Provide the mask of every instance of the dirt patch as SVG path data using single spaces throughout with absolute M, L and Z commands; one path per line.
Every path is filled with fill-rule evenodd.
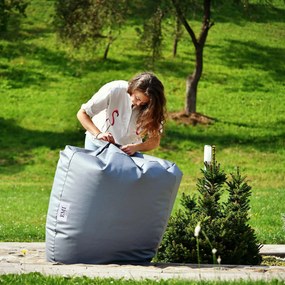
M 211 117 L 204 115 L 200 113 L 195 112 L 195 113 L 186 114 L 185 111 L 181 111 L 177 112 L 172 112 L 168 113 L 168 117 L 172 120 L 176 121 L 176 122 L 181 124 L 192 125 L 194 126 L 198 124 L 206 125 L 213 124 L 215 121 L 215 119 Z

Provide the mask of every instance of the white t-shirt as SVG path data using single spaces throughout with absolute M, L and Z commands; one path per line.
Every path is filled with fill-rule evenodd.
M 132 108 L 132 104 L 130 96 L 127 91 L 128 87 L 128 81 L 118 80 L 107 83 L 101 87 L 93 96 L 89 101 L 81 106 L 90 117 L 94 123 L 101 132 L 108 132 L 112 133 L 116 143 L 121 144 L 121 145 L 142 142 L 142 138 L 138 134 L 136 123 L 138 114 L 138 110 L 136 108 Z M 88 132 L 86 132 L 91 137 L 93 136 Z

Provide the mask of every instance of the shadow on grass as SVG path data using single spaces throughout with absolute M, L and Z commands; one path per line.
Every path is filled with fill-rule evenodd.
M 285 14 L 285 3 L 282 8 L 274 7 L 274 6 L 269 4 L 255 3 L 250 3 L 246 9 L 243 5 L 243 1 L 239 4 L 234 4 L 233 1 L 223 2 L 222 4 L 218 1 L 212 5 L 212 11 L 213 17 L 217 23 L 220 22 L 227 22 L 234 23 L 238 25 L 243 25 L 247 22 L 265 23 L 284 22 Z
M 284 126 L 285 120 L 280 120 L 275 125 L 267 126 L 269 125 L 249 124 L 234 122 L 218 121 L 215 123 L 220 123 L 222 129 L 224 125 L 229 125 L 236 129 L 236 133 L 235 134 L 220 132 L 215 128 L 216 131 L 210 130 L 211 126 L 204 127 L 200 127 L 200 131 L 190 126 L 180 125 L 168 127 L 161 143 L 161 146 L 167 150 L 178 151 L 185 151 L 185 147 L 184 143 L 192 144 L 194 148 L 198 145 L 203 145 L 210 144 L 219 146 L 219 148 L 223 148 L 239 146 L 243 146 L 250 147 L 259 151 L 275 152 L 284 148 L 285 134 Z M 269 128 L 271 129 L 271 133 L 275 133 L 275 135 L 268 135 L 263 131 Z M 244 131 L 239 131 L 239 128 L 244 128 Z M 201 128 L 207 128 L 207 130 L 201 130 Z
M 46 47 L 38 46 L 34 44 L 28 44 L 21 42 L 10 42 L 0 47 L 1 50 L 0 55 L 10 61 L 10 64 L 0 64 L 0 77 L 7 80 L 10 88 L 24 88 L 36 85 L 42 86 L 53 82 L 57 82 L 61 76 L 76 78 L 82 77 L 91 72 L 104 72 L 114 70 L 128 70 L 134 74 L 138 72 L 138 65 L 140 70 L 155 70 L 157 66 L 158 69 L 175 76 L 178 78 L 185 78 L 188 73 L 184 73 L 188 66 L 185 62 L 178 64 L 174 61 L 166 60 L 158 62 L 153 66 L 149 66 L 149 61 L 147 56 L 143 57 L 140 55 L 125 55 L 126 60 L 120 60 L 110 59 L 104 60 L 96 58 L 92 59 L 77 59 L 63 51 L 57 50 L 52 50 Z
M 277 81 L 284 82 L 285 58 L 285 48 L 279 47 L 272 47 L 261 45 L 255 42 L 251 41 L 247 41 L 246 38 L 242 40 L 228 40 L 229 44 L 222 54 L 221 53 L 224 64 L 227 64 L 228 66 L 242 69 L 245 68 L 253 67 L 254 69 L 266 71 L 271 78 Z M 244 87 L 247 88 L 250 86 L 257 87 L 251 82 L 244 82 Z M 226 54 L 228 56 L 223 56 Z M 264 82 L 266 79 L 264 77 Z
M 0 144 L 0 171 L 4 174 L 12 175 L 22 171 L 27 165 L 31 165 L 35 164 L 33 155 L 31 151 L 44 146 L 51 150 L 62 150 L 66 145 L 83 146 L 84 134 L 83 130 L 69 131 L 61 132 L 61 133 L 46 131 L 29 130 L 17 125 L 14 120 L 6 120 L 0 117 L 0 127 L 1 131 Z M 209 144 L 216 145 L 220 148 L 234 147 L 240 145 L 252 147 L 260 151 L 275 151 L 284 148 L 285 131 L 274 136 L 246 136 L 246 132 L 243 134 L 227 134 L 210 131 L 197 132 L 197 130 L 190 130 L 190 126 L 177 125 L 176 127 L 167 128 L 165 136 L 162 141 L 161 146 L 166 151 L 185 151 L 185 144 L 190 143 L 195 145 L 193 146 Z M 233 126 L 260 129 L 262 126 L 242 124 L 233 122 L 219 122 L 223 124 L 232 124 Z M 279 122 L 274 126 L 270 127 L 279 130 L 285 125 L 285 120 Z M 266 130 L 269 126 L 263 126 Z M 205 128 L 212 128 L 210 126 Z
M 0 169 L 3 174 L 13 174 L 22 171 L 26 165 L 34 164 L 33 157 L 30 151 L 44 146 L 52 150 L 65 149 L 63 148 L 67 145 L 83 146 L 84 135 L 84 131 L 67 131 L 59 133 L 48 131 L 29 130 L 17 125 L 14 120 L 6 120 L 0 117 L 0 128 L 1 132 L 0 143 Z
M 255 42 L 244 39 L 240 40 L 228 40 L 228 45 L 224 47 L 214 46 L 210 45 L 211 50 L 215 53 L 215 57 L 225 65 L 232 69 L 246 70 L 250 74 L 251 69 L 253 72 L 251 76 L 246 76 L 241 72 L 236 72 L 232 71 L 231 74 L 221 72 L 212 74 L 205 71 L 203 76 L 205 81 L 225 85 L 224 87 L 227 92 L 235 92 L 239 91 L 248 92 L 253 92 L 257 91 L 266 92 L 273 92 L 270 88 L 272 86 L 268 82 L 273 81 L 280 86 L 284 85 L 285 73 L 285 47 L 271 47 L 259 44 Z M 232 84 L 232 80 L 238 81 L 238 84 Z M 259 71 L 260 71 L 267 75 L 260 76 Z
M 9 65 L 3 63 L 0 67 L 0 76 L 9 81 L 9 85 L 13 88 L 21 88 L 28 87 L 32 85 L 43 85 L 46 81 L 47 83 L 58 81 L 59 75 L 62 75 L 72 77 L 80 77 L 83 69 L 86 72 L 90 71 L 91 67 L 94 68 L 94 62 L 86 62 L 73 59 L 71 60 L 65 52 L 58 50 L 51 50 L 45 47 L 41 47 L 33 44 L 28 44 L 21 42 L 10 42 L 1 48 L 1 56 L 10 61 Z

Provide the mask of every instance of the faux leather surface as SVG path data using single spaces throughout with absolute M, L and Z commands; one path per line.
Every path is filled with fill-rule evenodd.
M 101 143 L 97 150 L 93 151 L 71 146 L 66 146 L 65 150 L 61 152 L 56 171 L 49 206 L 46 225 L 46 255 L 48 261 L 66 263 L 64 264 L 79 263 L 99 264 L 108 263 L 140 263 L 149 262 L 154 256 L 160 243 L 168 221 L 182 177 L 182 173 L 174 163 L 148 155 L 137 153 L 133 156 L 128 156 L 113 144 Z

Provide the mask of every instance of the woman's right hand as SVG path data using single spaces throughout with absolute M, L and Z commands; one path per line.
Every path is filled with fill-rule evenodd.
M 116 143 L 115 142 L 113 135 L 109 132 L 104 132 L 106 133 L 99 133 L 96 137 L 97 139 L 105 141 L 112 143 Z

